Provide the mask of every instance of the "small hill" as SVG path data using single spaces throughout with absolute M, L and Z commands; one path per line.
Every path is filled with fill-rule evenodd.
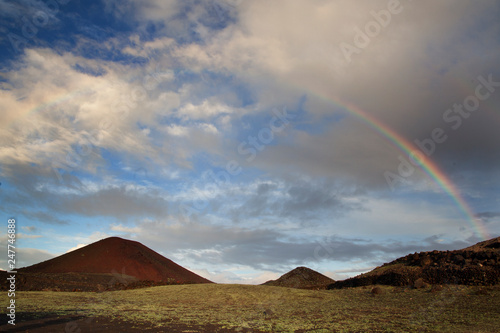
M 122 289 L 126 287 L 137 287 L 149 285 L 169 284 L 204 283 L 212 283 L 212 282 L 186 269 L 138 242 L 115 237 L 110 237 L 49 260 L 27 267 L 19 269 L 19 288 L 27 290 L 55 289 L 60 290 L 83 290 Z
M 319 288 L 323 289 L 327 286 L 336 281 L 311 269 L 304 267 L 298 267 L 283 275 L 276 280 L 271 280 L 264 283 L 263 285 L 284 287 L 304 289 L 315 289 Z
M 465 248 L 464 250 L 479 252 L 482 251 L 495 250 L 499 250 L 500 248 L 500 237 L 497 237 L 492 239 L 480 242 L 472 246 Z
M 417 283 L 440 284 L 485 285 L 493 285 L 500 284 L 500 236 L 460 250 L 450 251 L 433 251 L 414 253 L 385 264 L 371 271 L 343 281 L 337 281 L 328 286 L 328 289 L 338 289 L 348 287 L 354 287 L 378 284 L 398 286 L 413 286 Z

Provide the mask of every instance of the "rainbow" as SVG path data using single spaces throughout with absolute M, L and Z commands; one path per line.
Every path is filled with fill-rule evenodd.
M 481 219 L 477 218 L 473 211 L 461 195 L 460 192 L 449 178 L 439 167 L 434 161 L 422 154 L 418 154 L 421 169 L 433 179 L 451 198 L 465 216 L 478 236 L 485 240 L 491 238 Z M 353 104 L 342 99 L 337 96 L 334 99 L 323 96 L 315 92 L 310 91 L 306 91 L 319 99 L 342 109 L 353 115 L 387 139 L 396 146 L 403 152 L 409 156 L 415 152 L 421 152 L 416 146 L 391 128 L 370 114 Z
M 337 96 L 333 99 L 307 89 L 307 93 L 339 108 L 343 109 L 363 122 L 387 139 L 404 153 L 409 155 L 416 151 L 420 150 L 412 143 L 388 126 L 352 103 L 346 101 Z M 491 238 L 486 228 L 480 219 L 476 217 L 473 211 L 461 195 L 460 192 L 446 174 L 441 170 L 437 164 L 423 154 L 419 154 L 420 167 L 426 173 L 449 195 L 459 208 L 461 212 L 465 215 L 478 236 L 485 240 Z M 66 101 L 71 98 L 89 93 L 85 90 L 78 90 L 58 97 L 54 100 L 43 104 L 29 111 L 29 113 L 34 112 L 40 112 L 46 108 Z

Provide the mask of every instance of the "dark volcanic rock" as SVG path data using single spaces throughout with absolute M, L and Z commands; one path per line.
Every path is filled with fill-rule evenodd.
M 419 289 L 426 288 L 430 285 L 424 281 L 423 278 L 420 278 L 416 280 L 413 286 L 415 287 L 413 288 Z
M 371 293 L 371 294 L 375 295 L 379 295 L 384 293 L 384 290 L 380 287 L 377 286 L 377 287 L 372 288 Z
M 461 250 L 451 251 L 435 251 L 410 254 L 377 268 L 370 272 L 342 281 L 338 281 L 328 286 L 328 289 L 334 289 L 372 285 L 414 286 L 419 279 L 424 283 L 437 284 L 494 285 L 500 283 L 500 237 L 492 239 Z
M 431 288 L 430 292 L 434 293 L 439 292 L 440 292 L 445 288 L 441 285 L 432 285 Z

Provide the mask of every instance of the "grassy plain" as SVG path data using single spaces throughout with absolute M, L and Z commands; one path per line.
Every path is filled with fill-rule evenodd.
M 372 295 L 369 288 L 358 288 L 335 290 L 305 290 L 266 286 L 201 284 L 197 285 L 176 285 L 99 293 L 91 292 L 16 292 L 18 322 L 22 322 L 24 313 L 36 314 L 40 318 L 49 314 L 62 316 L 77 315 L 87 318 L 106 318 L 111 321 L 125 322 L 132 329 L 148 328 L 160 332 L 169 332 L 169 328 L 180 324 L 188 328 L 183 332 L 206 332 L 209 324 L 211 332 L 241 332 L 497 332 L 500 325 L 500 286 L 486 287 L 446 286 L 442 291 L 432 292 L 428 289 L 416 289 L 382 286 L 384 292 L 379 295 Z M 78 332 L 78 327 L 70 327 L 72 332 Z

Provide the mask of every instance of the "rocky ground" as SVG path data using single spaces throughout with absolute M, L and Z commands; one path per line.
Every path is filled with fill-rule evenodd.
M 377 284 L 399 286 L 410 286 L 420 279 L 429 284 L 455 284 L 483 286 L 500 284 L 500 237 L 488 241 L 482 242 L 465 249 L 453 251 L 437 251 L 423 252 L 411 254 L 381 266 L 370 272 L 342 281 L 338 281 L 328 286 L 329 289 L 335 289 L 371 285 Z

